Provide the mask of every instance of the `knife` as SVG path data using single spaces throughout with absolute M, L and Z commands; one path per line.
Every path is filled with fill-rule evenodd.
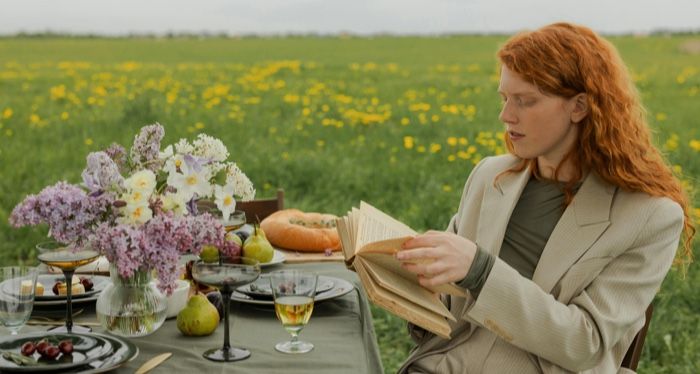
M 148 372 L 156 367 L 169 358 L 173 354 L 170 352 L 164 353 L 154 357 L 148 361 L 138 368 L 135 374 L 144 374 Z

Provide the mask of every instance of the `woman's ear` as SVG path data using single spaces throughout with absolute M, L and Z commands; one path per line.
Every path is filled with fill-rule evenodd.
M 574 107 L 571 113 L 571 119 L 572 123 L 579 123 L 587 116 L 589 112 L 589 108 L 587 96 L 585 93 L 581 93 L 571 98 L 573 102 Z

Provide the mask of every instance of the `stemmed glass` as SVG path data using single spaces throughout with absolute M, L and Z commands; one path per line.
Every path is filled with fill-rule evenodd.
M 229 315 L 231 295 L 236 288 L 255 281 L 259 277 L 261 270 L 258 261 L 254 259 L 245 257 L 227 257 L 221 256 L 219 263 L 208 263 L 200 260 L 195 263 L 192 269 L 192 275 L 194 280 L 205 285 L 218 288 L 222 296 L 224 307 L 224 343 L 222 348 L 216 348 L 205 351 L 203 357 L 213 361 L 229 362 L 242 360 L 248 358 L 251 354 L 249 350 L 242 348 L 231 347 L 229 340 Z
M 9 329 L 12 335 L 17 335 L 22 326 L 26 323 L 32 313 L 38 270 L 34 267 L 13 266 L 0 268 L 0 324 Z
M 73 326 L 72 315 L 72 281 L 75 270 L 79 267 L 90 263 L 94 261 L 99 257 L 99 253 L 91 249 L 83 248 L 75 250 L 71 250 L 61 243 L 55 242 L 45 242 L 37 245 L 36 247 L 39 252 L 38 259 L 43 263 L 49 266 L 61 269 L 65 277 L 66 291 L 66 324 L 49 330 L 57 332 L 90 332 L 91 328 L 80 326 Z
M 276 314 L 283 326 L 292 336 L 292 340 L 276 344 L 275 349 L 280 352 L 293 354 L 310 352 L 315 346 L 311 343 L 298 340 L 298 335 L 310 319 L 313 309 L 318 275 L 297 270 L 282 270 L 270 274 L 270 281 Z
M 234 231 L 244 226 L 246 222 L 246 216 L 245 212 L 240 210 L 235 210 L 237 211 L 232 212 L 227 221 L 222 221 L 225 228 L 226 232 Z

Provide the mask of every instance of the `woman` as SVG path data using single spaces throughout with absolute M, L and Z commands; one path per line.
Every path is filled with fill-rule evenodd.
M 681 232 L 686 231 L 683 255 L 689 260 L 694 229 L 689 218 L 689 204 L 679 182 L 650 141 L 650 133 L 637 93 L 615 48 L 586 27 L 560 23 L 514 36 L 497 53 L 502 66 L 499 91 L 504 103 L 499 117 L 504 124 L 509 155 L 487 158 L 475 167 L 466 183 L 458 211 L 446 232 L 429 232 L 407 241 L 397 256 L 405 268 L 419 275 L 421 284 L 432 285 L 455 282 L 469 290 L 468 298 L 448 297 L 444 299 L 457 321 L 452 324 L 452 339 L 445 340 L 414 326 L 408 326 L 417 345 L 399 373 L 542 373 L 578 372 L 601 373 L 631 372 L 619 366 L 635 335 L 644 324 L 644 314 L 673 262 Z M 427 264 L 416 259 L 434 259 Z

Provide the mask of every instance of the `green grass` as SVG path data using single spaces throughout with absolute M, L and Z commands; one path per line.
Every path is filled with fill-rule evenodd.
M 166 144 L 202 132 L 221 138 L 228 146 L 232 157 L 256 184 L 259 196 L 272 196 L 277 186 L 286 189 L 286 206 L 341 215 L 363 198 L 418 230 L 443 228 L 456 210 L 463 182 L 478 158 L 501 151 L 495 53 L 503 37 L 457 37 L 437 38 L 381 38 L 191 39 L 0 39 L 0 263 L 35 262 L 34 244 L 46 237 L 46 227 L 14 229 L 7 222 L 12 208 L 26 195 L 61 180 L 78 182 L 88 152 L 100 150 L 113 142 L 129 145 L 139 127 L 157 120 L 166 127 Z M 697 56 L 681 53 L 678 46 L 691 37 L 613 38 L 637 80 L 657 141 L 691 187 L 700 173 L 699 153 L 689 143 L 700 138 L 694 122 L 700 117 L 700 64 Z M 700 280 L 697 266 L 691 266 L 685 280 L 673 270 L 660 290 L 639 371 L 643 373 L 700 373 L 700 296 L 692 289 Z M 386 372 L 395 372 L 411 346 L 402 321 L 376 308 L 372 310 Z

